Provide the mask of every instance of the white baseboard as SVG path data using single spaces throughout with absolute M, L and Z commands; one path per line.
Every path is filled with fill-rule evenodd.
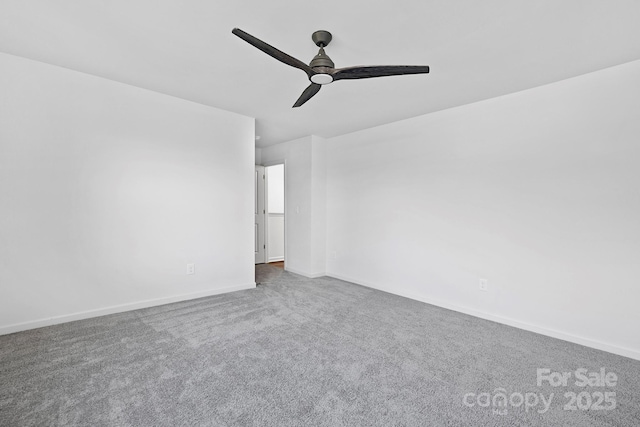
M 284 261 L 284 257 L 275 257 L 273 258 L 269 258 L 267 262 L 267 263 L 276 262 Z
M 253 284 L 233 286 L 223 288 L 173 296 L 118 305 L 80 312 L 41 319 L 25 322 L 4 326 L 0 326 L 0 335 L 4 335 L 17 332 L 68 322 L 118 313 L 183 301 L 226 293 L 256 288 L 256 283 L 251 283 Z
M 529 331 L 604 351 L 634 359 L 640 361 L 640 351 L 568 333 L 517 320 L 512 318 L 496 315 L 478 310 L 423 296 L 397 291 L 388 287 L 370 283 L 366 283 L 359 280 L 331 273 L 327 273 L 328 276 L 385 292 L 415 300 L 454 311 Z
M 285 265 L 285 270 L 308 278 L 317 278 L 325 276 L 327 274 L 324 272 L 310 273 L 295 269 L 289 267 Z

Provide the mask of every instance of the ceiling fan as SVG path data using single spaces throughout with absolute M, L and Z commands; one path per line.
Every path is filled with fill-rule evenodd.
M 338 80 L 349 79 L 357 79 L 399 75 L 429 73 L 429 66 L 360 66 L 335 69 L 333 62 L 325 52 L 324 49 L 332 39 L 331 33 L 323 30 L 317 31 L 312 34 L 312 39 L 319 48 L 319 52 L 308 65 L 249 34 L 238 28 L 233 28 L 232 33 L 281 62 L 304 71 L 308 76 L 311 83 L 304 91 L 292 107 L 298 107 L 304 104 L 319 91 L 322 86 Z

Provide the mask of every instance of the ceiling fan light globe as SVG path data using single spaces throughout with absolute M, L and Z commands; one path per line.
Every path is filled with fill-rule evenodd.
M 322 73 L 318 73 L 311 76 L 310 80 L 314 83 L 323 85 L 326 84 L 333 82 L 333 78 L 330 74 Z

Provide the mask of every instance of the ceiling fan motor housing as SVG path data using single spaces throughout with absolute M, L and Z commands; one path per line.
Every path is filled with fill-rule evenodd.
M 334 68 L 334 63 L 330 58 L 325 52 L 323 48 L 321 47 L 318 53 L 312 60 L 309 65 L 311 68 L 324 67 L 330 68 Z

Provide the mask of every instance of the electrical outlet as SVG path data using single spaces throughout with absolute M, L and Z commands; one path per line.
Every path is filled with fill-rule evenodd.
M 195 264 L 191 263 L 192 264 L 187 264 L 187 270 L 186 274 L 188 275 L 192 275 L 195 274 Z
M 485 279 L 479 279 L 479 290 L 482 291 L 488 291 L 488 281 Z

